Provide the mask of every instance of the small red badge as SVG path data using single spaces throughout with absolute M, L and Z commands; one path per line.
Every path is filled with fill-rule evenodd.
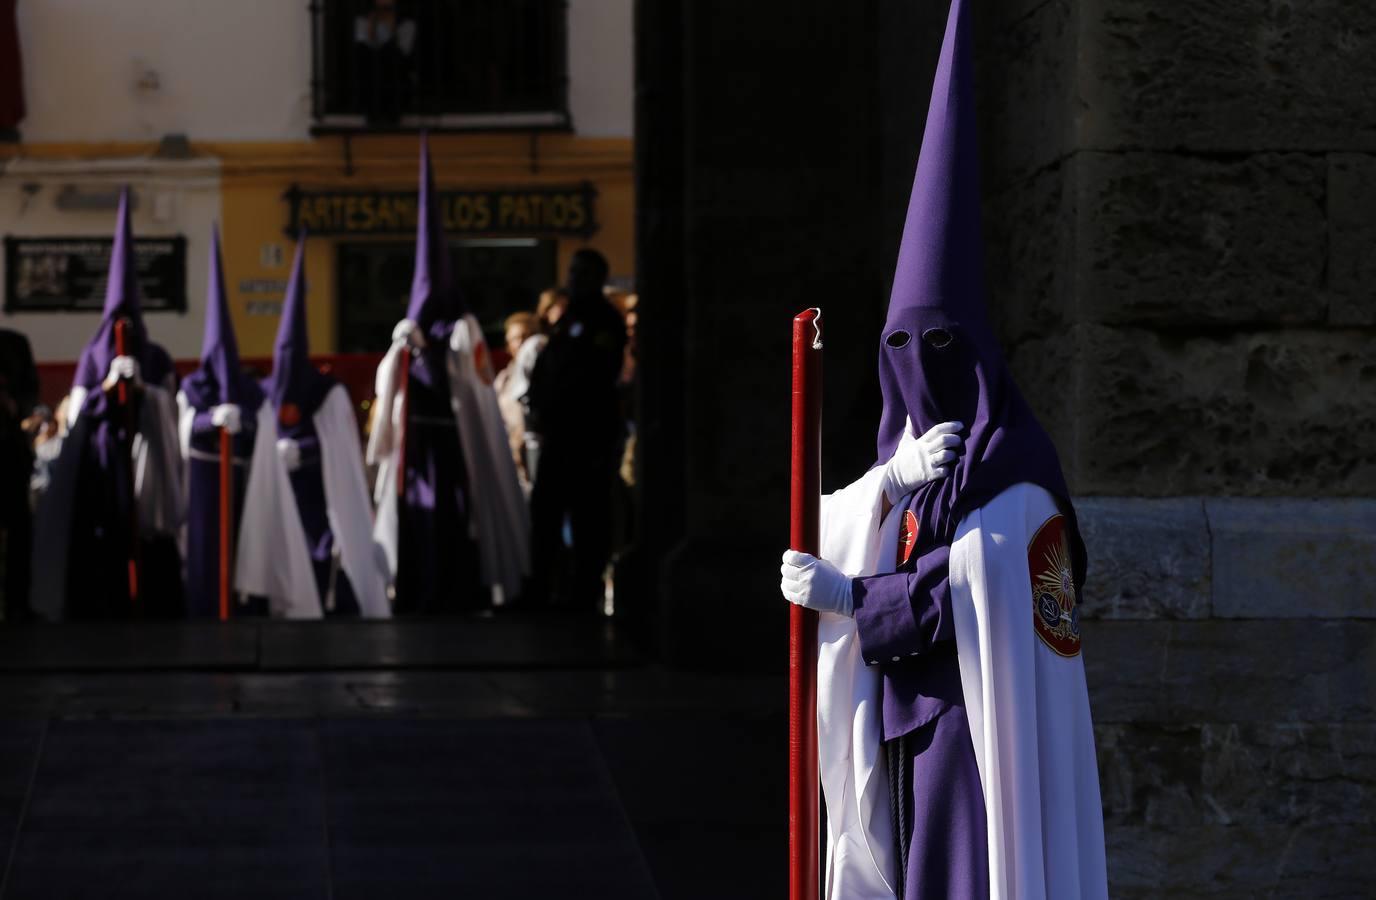
M 1063 515 L 1057 514 L 1045 521 L 1033 537 L 1028 549 L 1034 628 L 1039 638 L 1056 653 L 1066 658 L 1079 655 L 1081 642 L 1079 614 L 1070 553 Z
M 896 567 L 901 567 L 909 560 L 916 544 L 918 535 L 918 523 L 914 514 L 911 510 L 906 510 L 901 520 L 900 529 L 898 537 L 898 546 Z
M 299 406 L 290 402 L 282 404 L 279 410 L 279 422 L 282 426 L 290 428 L 296 426 L 301 421 L 301 412 Z

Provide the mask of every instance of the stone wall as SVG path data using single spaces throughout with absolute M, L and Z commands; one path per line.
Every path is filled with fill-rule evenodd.
M 1376 494 L 1376 86 L 1376 6 L 1356 0 L 1303 3 L 1224 0 L 1171 4 L 1139 0 L 1003 0 L 982 7 L 981 91 L 993 299 L 1012 364 L 1030 399 L 1052 428 L 1073 487 L 1079 494 L 1176 495 L 1365 496 Z
M 981 95 L 993 303 L 1015 374 L 1056 440 L 1078 501 L 1091 561 L 1085 596 L 1085 654 L 1098 739 L 1113 897 L 1355 897 L 1370 892 L 1364 865 L 1376 838 L 1376 440 L 1376 8 L 1369 3 L 1106 0 L 1004 0 L 981 7 Z

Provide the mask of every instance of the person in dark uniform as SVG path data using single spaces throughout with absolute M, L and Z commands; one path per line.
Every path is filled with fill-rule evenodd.
M 602 609 L 604 571 L 610 555 L 612 489 L 624 436 L 617 387 L 626 341 L 625 321 L 603 294 L 609 272 L 606 259 L 595 250 L 585 249 L 575 252 L 568 271 L 568 308 L 553 327 L 532 374 L 529 396 L 531 427 L 542 436 L 542 449 L 531 498 L 533 578 L 531 597 L 536 604 L 551 602 L 552 595 L 581 609 Z M 566 518 L 571 538 L 567 578 L 557 579 Z
M 22 333 L 0 328 L 0 619 L 15 621 L 26 617 L 31 543 L 31 519 L 29 503 L 29 475 L 32 465 L 31 442 L 22 425 L 37 404 L 37 374 L 29 342 Z

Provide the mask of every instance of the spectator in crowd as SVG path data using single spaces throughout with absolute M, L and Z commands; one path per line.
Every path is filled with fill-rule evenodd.
M 31 442 L 34 458 L 29 484 L 29 494 L 30 508 L 34 510 L 51 481 L 51 469 L 60 454 L 66 429 L 66 413 L 69 403 L 69 397 L 63 397 L 55 412 L 44 405 L 37 406 L 32 414 L 24 423 L 25 431 Z
M 36 400 L 37 376 L 30 346 L 25 335 L 0 328 L 0 619 L 14 621 L 24 617 L 28 591 L 31 538 L 31 516 L 28 492 L 28 478 L 32 463 L 31 441 L 26 432 Z
M 407 105 L 413 57 L 417 31 L 415 20 L 398 12 L 396 0 L 374 0 L 369 11 L 354 19 L 355 71 L 360 102 L 367 121 L 375 123 L 394 123 L 399 120 Z
M 532 596 L 535 603 L 549 603 L 557 597 L 581 609 L 602 609 L 604 595 L 603 578 L 611 548 L 611 502 L 623 431 L 616 383 L 623 361 L 626 334 L 622 316 L 603 294 L 609 271 L 605 258 L 593 249 L 576 251 L 570 264 L 567 286 L 568 306 L 553 326 L 548 343 L 535 362 L 529 394 L 531 416 L 543 442 L 531 498 L 533 577 Z M 566 584 L 551 583 L 559 565 L 561 534 L 566 518 L 571 536 L 571 574 Z
M 538 333 L 538 318 L 531 312 L 517 312 L 507 318 L 505 324 L 505 338 L 510 361 L 496 377 L 494 383 L 502 418 L 507 429 L 511 450 L 523 488 L 528 496 L 531 486 L 531 473 L 527 467 L 526 452 L 526 415 L 525 402 L 529 387 L 529 378 L 539 353 L 548 338 Z
M 567 291 L 562 287 L 556 287 L 542 291 L 537 305 L 536 314 L 542 332 L 547 334 L 552 330 L 566 310 L 569 302 Z

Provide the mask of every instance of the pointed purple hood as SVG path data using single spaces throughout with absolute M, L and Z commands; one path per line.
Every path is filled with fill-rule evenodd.
M 919 547 L 949 544 L 960 518 L 1016 483 L 1033 482 L 1058 497 L 1073 526 L 1073 510 L 1055 448 L 1014 383 L 988 319 L 981 220 L 969 0 L 952 0 L 896 269 L 885 328 L 881 337 L 879 367 L 884 406 L 877 441 L 879 463 L 889 460 L 898 444 L 909 416 L 918 436 L 940 422 L 955 420 L 965 424 L 963 453 L 947 478 L 920 487 L 910 505 L 919 522 Z M 1084 576 L 1084 555 L 1077 531 L 1072 527 L 1078 583 Z
M 412 290 L 406 316 L 427 331 L 435 322 L 453 322 L 466 313 L 453 282 L 448 252 L 429 153 L 428 136 L 421 134 L 416 252 Z
M 290 425 L 296 424 L 302 416 L 312 415 L 333 381 L 319 372 L 309 359 L 306 308 L 307 286 L 304 270 L 306 234 L 303 230 L 299 236 L 282 310 L 282 315 L 275 343 L 272 375 L 263 385 L 282 421 L 284 405 L 295 407 L 295 412 L 286 416 Z
M 262 403 L 263 392 L 256 382 L 241 371 L 239 355 L 225 292 L 218 227 L 212 227 L 205 323 L 200 368 L 185 379 L 183 389 L 198 408 L 230 403 L 241 405 L 247 417 Z
M 130 342 L 129 353 L 139 359 L 146 378 L 154 362 L 142 316 L 131 222 L 130 191 L 126 185 L 121 194 L 109 267 L 102 319 L 97 331 L 83 350 L 77 365 L 74 384 L 89 390 L 102 382 L 116 354 L 115 323 L 122 318 L 129 320 L 127 338 Z

